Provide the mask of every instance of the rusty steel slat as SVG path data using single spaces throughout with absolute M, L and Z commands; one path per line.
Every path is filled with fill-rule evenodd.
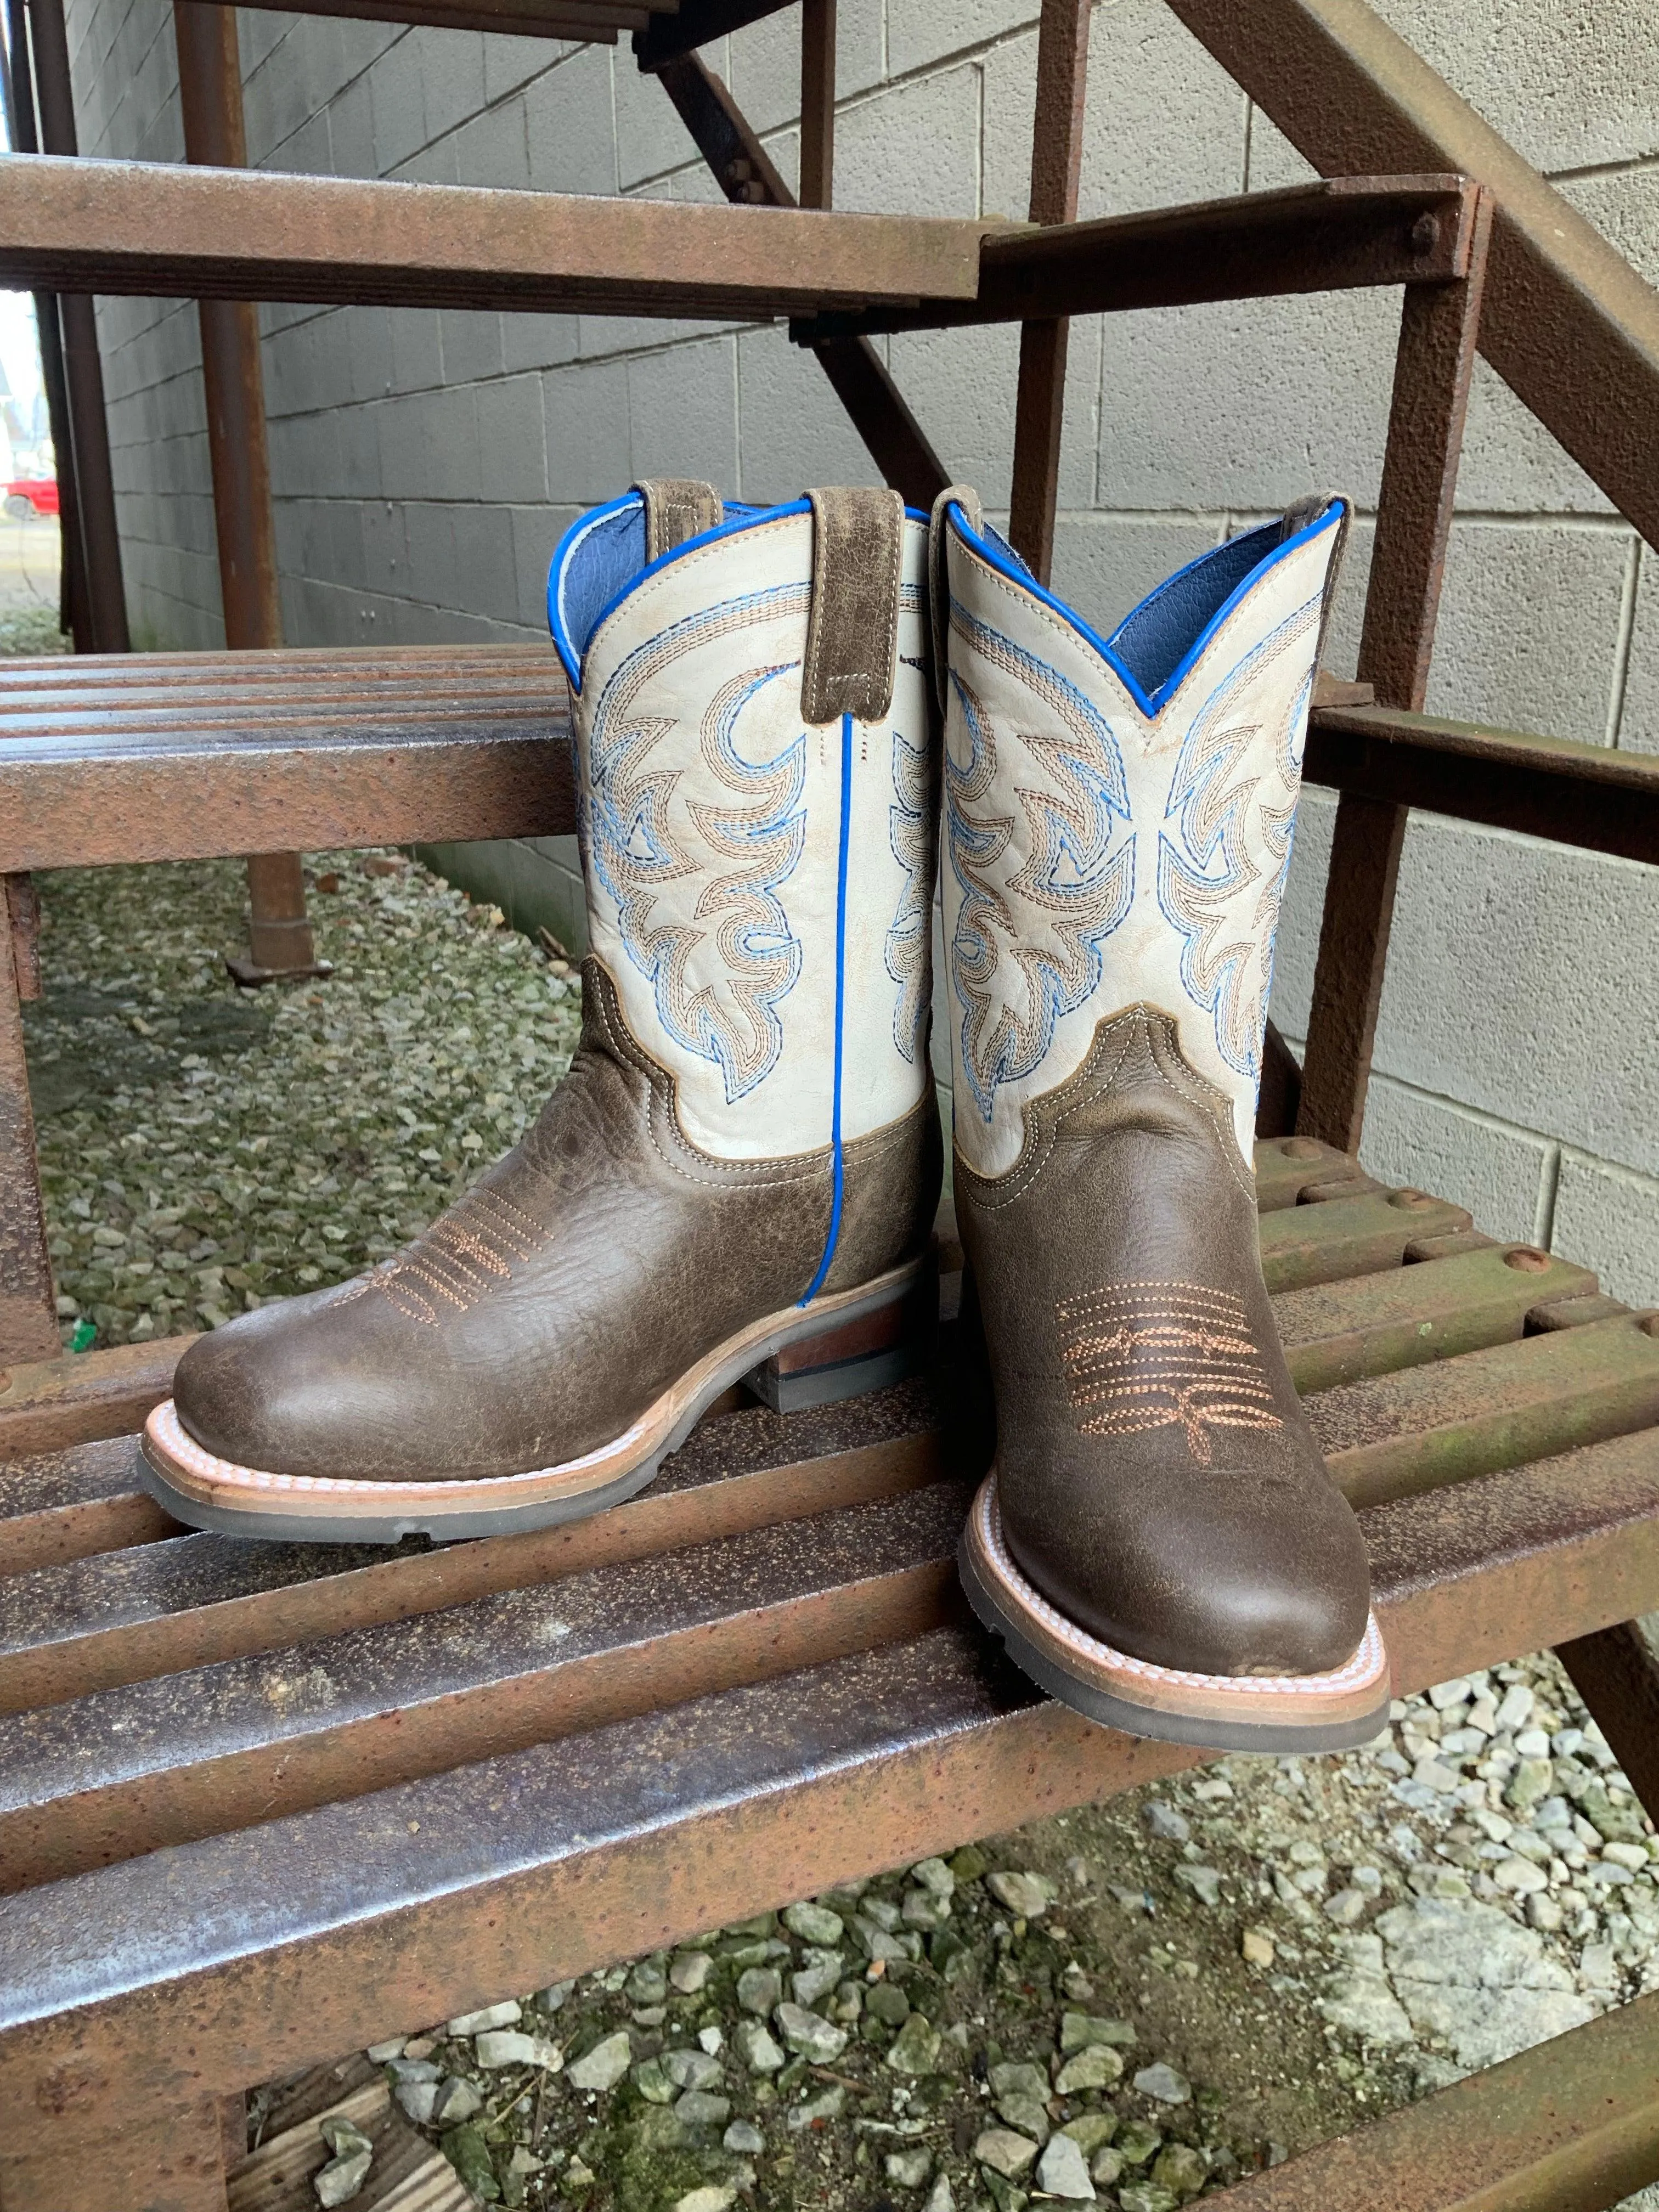
M 1531 167 L 1362 0 L 1170 0 L 1175 12 L 1316 168 L 1328 174 L 1431 168 L 1460 171 L 1490 187 L 1497 204 L 1480 348 L 1491 364 L 1650 543 L 1659 544 L 1659 471 L 1654 468 L 1651 424 L 1659 414 L 1659 295 L 1583 215 Z
M 240 741 L 132 744 L 90 758 L 66 743 L 57 758 L 43 757 L 40 742 L 0 745 L 0 873 L 54 867 L 200 859 L 276 849 L 289 839 L 304 849 L 567 834 L 575 828 L 575 800 L 565 713 L 549 713 L 546 734 L 526 735 L 483 724 L 406 722 L 251 734 Z
M 1377 706 L 1316 710 L 1310 723 L 1304 777 L 1384 806 L 1419 806 L 1428 811 L 1650 863 L 1659 862 L 1659 761 L 1650 756 L 1554 738 L 1491 729 Z
M 1287 1135 L 1258 1139 L 1253 1151 L 1258 1212 L 1265 1213 L 1297 1204 L 1303 1189 L 1360 1172 L 1352 1158 L 1316 1139 Z
M 1659 1996 L 1651 1993 L 1353 2132 L 1225 2190 L 1206 2202 L 1236 2212 L 1601 2212 L 1659 2175 Z
M 322 688 L 301 685 L 291 698 L 261 699 L 255 686 L 245 696 L 187 693 L 188 704 L 178 707 L 123 702 L 106 712 L 77 699 L 9 718 L 0 726 L 0 739 L 15 749 L 0 757 L 0 766 L 24 772 L 33 764 L 94 763 L 113 757 L 164 754 L 171 744 L 210 750 L 216 737 L 256 746 L 262 732 L 277 728 L 295 732 L 362 731 L 368 742 L 389 726 L 521 729 L 526 722 L 564 722 L 565 710 L 544 694 L 525 696 L 521 687 L 503 688 L 495 698 L 468 698 L 461 690 L 387 687 L 357 698 L 348 692 L 331 698 Z
M 1051 573 L 1069 331 L 1066 318 L 1023 321 L 1017 387 L 1009 537 L 1041 582 L 1048 584 Z M 1076 218 L 1082 149 L 1087 57 L 1092 0 L 1042 0 L 1039 21 L 1029 216 L 1035 224 L 1072 223 Z
M 294 2070 L 529 1984 L 609 1965 L 750 1911 L 1200 1764 L 1206 1754 L 1115 1735 L 1042 1700 L 969 1632 L 946 1631 L 224 1837 L 215 1837 L 0 1901 L 0 2150 L 63 2130 L 90 2150 L 147 2100 L 169 2106 Z M 1639 1613 L 1659 1595 L 1659 1438 L 1651 1431 L 1362 1515 L 1399 1693 Z
M 248 5 L 289 13 L 363 19 L 517 35 L 579 40 L 615 45 L 619 33 L 641 27 L 663 4 L 663 0 L 636 0 L 636 4 L 609 4 L 609 0 L 459 0 L 453 6 L 441 0 L 300 0 L 281 7 L 278 0 L 248 0 Z
M 977 288 L 982 222 L 715 205 L 86 160 L 70 164 L 17 155 L 0 165 L 0 283 L 80 283 L 101 292 L 556 312 L 776 316 L 835 301 L 931 296 L 970 299 Z
M 1261 1216 L 1259 1231 L 1264 1277 L 1269 1292 L 1291 1291 L 1349 1276 L 1369 1274 L 1401 1262 L 1407 1245 L 1420 1237 L 1470 1226 L 1470 1217 L 1464 1210 L 1418 1191 L 1403 1189 L 1276 1209 Z
M 23 1575 L 100 1553 L 118 1553 L 181 1534 L 179 1527 L 137 1483 L 131 1438 L 123 1437 L 58 1451 L 48 1448 L 21 1454 L 0 1469 L 0 1577 Z
M 0 1581 L 0 1711 L 20 1711 L 111 1686 L 431 1613 L 507 1590 L 521 1589 L 894 1496 L 939 1481 L 943 1468 L 938 1432 L 913 1422 L 908 1431 L 842 1449 L 820 1448 L 836 1429 L 811 1417 L 756 1413 L 700 1427 L 647 1493 L 594 1518 L 552 1529 L 425 1550 L 262 1544 L 193 1533 L 127 1556 L 90 1558 Z M 12 1523 L 0 1522 L 0 1559 L 10 1544 Z
M 864 338 L 850 338 L 822 344 L 812 349 L 829 381 L 884 478 L 911 505 L 926 511 L 950 478 L 874 348 Z M 665 64 L 659 78 L 723 192 L 734 203 L 787 207 L 795 204 L 792 193 L 722 81 L 696 53 L 690 53 Z
M 0 703 L 18 689 L 24 691 L 136 687 L 204 682 L 231 684 L 258 668 L 283 679 L 315 674 L 319 682 L 332 664 L 354 675 L 382 668 L 395 678 L 406 671 L 415 679 L 423 669 L 453 666 L 459 672 L 540 660 L 562 674 L 550 647 L 517 643 L 480 646 L 332 647 L 289 647 L 261 655 L 256 664 L 248 655 L 220 651 L 155 652 L 127 655 L 43 656 L 0 660 Z
M 1651 1817 L 1659 1805 L 1659 1613 L 1652 1613 L 1558 1644 L 1556 1652 L 1613 1750 L 1638 1797 Z
M 0 1717 L 0 1888 L 6 1893 L 488 1757 L 928 1632 L 962 1612 L 953 1551 L 969 1499 L 965 1486 L 946 1484 L 681 1551 L 565 1577 L 550 1585 L 500 1591 L 456 1607 L 313 1639 L 295 1650 L 258 1655 L 91 1693 L 71 1703 Z
M 1483 1249 L 1280 1294 L 1273 1299 L 1274 1319 L 1297 1391 L 1304 1395 L 1522 1338 L 1530 1312 L 1540 1299 L 1577 1297 L 1595 1290 L 1594 1273 L 1527 1247 L 1486 1243 Z
M 1425 699 L 1480 319 L 1493 212 L 1491 194 L 1476 190 L 1466 272 L 1451 284 L 1406 286 L 1357 676 L 1384 706 L 1420 712 Z M 1325 895 L 1297 1122 L 1297 1129 L 1357 1152 L 1361 1134 L 1407 812 L 1358 793 L 1344 793 L 1339 802 Z
M 1474 1476 L 1449 1486 L 1360 1510 L 1398 1693 L 1404 1697 L 1465 1671 L 1624 1621 L 1650 1608 L 1659 1595 L 1659 1430 L 1648 1428 L 1543 1460 Z
M 0 1375 L 0 1500 L 3 1500 L 11 1463 L 31 1455 L 130 1434 L 170 1391 L 173 1368 L 191 1336 L 184 1335 L 70 1356 L 58 1351 L 48 1360 L 14 1364 Z M 0 1501 L 0 1528 L 7 1508 Z
M 428 671 L 296 669 L 289 672 L 252 667 L 222 680 L 190 682 L 164 677 L 150 682 L 29 687 L 0 685 L 0 738 L 54 733 L 82 734 L 90 741 L 126 730 L 180 726 L 236 714 L 245 702 L 244 720 L 254 708 L 309 708 L 313 719 L 332 712 L 369 716 L 379 708 L 405 702 L 452 714 L 472 708 L 474 720 L 482 704 L 547 708 L 564 697 L 562 684 L 550 680 L 549 668 L 499 665 L 472 669 L 446 666 Z
M 94 2160 L 88 2160 L 83 2147 L 58 2144 L 50 2129 L 0 2143 L 0 2211 L 106 2212 L 228 2212 L 222 2103 L 210 2095 L 172 2110 L 136 2109 L 125 2127 L 98 2146 Z
M 793 333 L 801 343 L 833 336 L 1146 309 L 1211 301 L 1413 283 L 1449 283 L 1464 275 L 1473 228 L 1474 193 L 1462 177 L 1439 173 L 1345 178 L 1046 228 L 1011 225 L 987 231 L 981 249 L 980 284 L 970 300 L 927 299 L 915 307 L 875 301 L 856 308 L 824 307 L 815 318 L 797 319 Z
M 1353 1503 L 1365 1506 L 1456 1484 L 1478 1474 L 1559 1453 L 1659 1424 L 1659 1339 L 1643 1316 L 1627 1316 L 1573 1330 L 1526 1337 L 1449 1359 L 1339 1387 L 1310 1399 L 1307 1410 L 1333 1478 Z

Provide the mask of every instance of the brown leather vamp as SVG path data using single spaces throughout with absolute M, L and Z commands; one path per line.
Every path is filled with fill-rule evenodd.
M 564 1462 L 617 1437 L 691 1366 L 742 1328 L 801 1298 L 819 1267 L 830 1219 L 834 1182 L 830 1149 L 786 1160 L 725 1162 L 691 1146 L 678 1126 L 672 1080 L 629 1034 L 604 966 L 585 963 L 584 1033 L 569 1072 L 527 1135 L 404 1254 L 356 1282 L 260 1310 L 198 1341 L 179 1364 L 174 1387 L 179 1415 L 196 1441 L 229 1461 L 268 1471 L 363 1480 L 484 1478 Z M 854 1285 L 921 1250 L 931 1224 L 939 1173 L 939 1119 L 930 1094 L 909 1116 L 845 1149 L 842 1231 L 827 1289 Z
M 1158 1665 L 1221 1674 L 1308 1674 L 1342 1663 L 1364 1636 L 1369 1599 L 1366 1558 L 1353 1514 L 1329 1479 L 1286 1370 L 1261 1276 L 1253 1182 L 1233 1139 L 1227 1103 L 1183 1059 L 1171 1016 L 1135 1005 L 1102 1020 L 1076 1076 L 1027 1109 L 1027 1145 L 1014 1168 L 991 1180 L 954 1164 L 958 1219 L 984 1319 L 997 1403 L 999 1492 L 1006 1542 L 1025 1575 L 1071 1620 L 1120 1650 Z

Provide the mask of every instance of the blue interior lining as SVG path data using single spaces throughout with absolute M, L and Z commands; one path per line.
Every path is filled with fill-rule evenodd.
M 1285 537 L 1282 522 L 1267 524 L 1199 557 L 1154 591 L 1124 622 L 1109 642 L 1074 611 L 1036 580 L 995 533 L 974 528 L 957 501 L 948 511 L 956 530 L 994 569 L 1016 580 L 1060 617 L 1115 671 L 1140 711 L 1149 718 L 1158 713 L 1183 680 L 1234 602 L 1277 562 L 1339 521 L 1346 505 L 1338 499 L 1301 530 Z M 1122 648 L 1138 637 L 1144 620 L 1146 632 L 1138 654 L 1148 674 L 1159 673 L 1158 682 L 1149 684 Z
M 1109 647 L 1149 696 L 1159 691 L 1214 616 L 1249 574 L 1279 542 L 1283 526 L 1276 521 L 1245 532 L 1206 552 L 1169 578 L 1134 609 L 1108 641 Z
M 558 613 L 565 641 L 579 662 L 605 609 L 646 564 L 646 526 L 643 501 L 635 492 L 586 529 L 562 570 L 558 595 Z

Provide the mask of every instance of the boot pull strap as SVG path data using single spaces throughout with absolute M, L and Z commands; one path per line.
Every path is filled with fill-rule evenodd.
M 647 562 L 655 560 L 693 538 L 719 526 L 724 520 L 723 503 L 710 484 L 697 480 L 665 478 L 640 480 L 634 487 L 644 501 Z
M 809 726 L 828 726 L 849 713 L 866 724 L 884 720 L 890 707 L 896 678 L 898 614 L 904 523 L 903 501 L 896 490 L 836 488 L 810 491 L 813 523 L 811 599 L 801 689 L 802 715 Z
M 927 574 L 933 639 L 933 678 L 941 714 L 948 708 L 948 652 L 950 592 L 945 530 L 947 509 L 953 501 L 961 506 L 972 529 L 978 534 L 983 528 L 982 506 L 977 493 L 969 486 L 956 484 L 946 487 L 935 499 L 930 516 L 927 565 Z

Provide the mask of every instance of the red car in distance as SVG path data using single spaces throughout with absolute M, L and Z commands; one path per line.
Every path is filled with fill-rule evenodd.
M 5 484 L 4 509 L 7 515 L 18 520 L 31 514 L 56 518 L 59 512 L 58 486 L 55 478 L 16 480 Z

